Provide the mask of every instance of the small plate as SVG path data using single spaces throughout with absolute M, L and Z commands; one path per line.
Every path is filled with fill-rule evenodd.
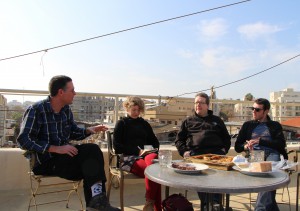
M 235 170 L 236 170 L 244 174 L 252 176 L 264 176 L 269 175 L 275 172 L 277 172 L 277 170 L 276 169 L 272 169 L 272 171 L 264 172 L 251 172 L 250 173 L 249 168 L 240 169 L 239 167 L 235 166 L 231 167 Z
M 194 166 L 197 168 L 194 170 L 184 170 L 172 167 L 172 164 L 167 165 L 168 168 L 172 169 L 176 172 L 179 173 L 190 174 L 199 173 L 203 170 L 205 170 L 209 168 L 210 167 L 204 164 L 190 163 L 189 164 L 189 165 Z

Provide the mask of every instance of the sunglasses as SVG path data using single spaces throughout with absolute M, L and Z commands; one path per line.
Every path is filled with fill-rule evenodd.
M 257 113 L 258 112 L 260 111 L 265 109 L 260 108 L 250 107 L 250 108 L 253 112 L 254 109 Z

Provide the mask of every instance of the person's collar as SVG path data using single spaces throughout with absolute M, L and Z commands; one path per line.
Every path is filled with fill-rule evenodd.
M 271 121 L 271 119 L 269 115 L 267 115 L 265 119 L 264 120 L 264 121 L 255 120 L 257 121 L 255 122 L 262 123 L 263 123 Z
M 213 114 L 213 111 L 212 110 L 208 110 L 207 113 L 207 115 L 206 116 L 202 116 L 198 115 L 195 111 L 195 114 L 197 117 L 204 118 Z
M 60 110 L 58 112 L 54 111 L 53 106 L 51 105 L 51 100 L 55 101 L 55 99 L 53 97 L 49 96 L 48 95 L 47 102 L 47 109 L 52 112 L 55 113 L 60 113 L 62 111 L 66 110 L 68 107 L 68 105 L 66 105 L 60 108 Z M 56 103 L 54 102 L 52 102 L 52 103 Z

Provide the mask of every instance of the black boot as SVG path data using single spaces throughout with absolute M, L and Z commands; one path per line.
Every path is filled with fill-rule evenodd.
M 118 208 L 112 207 L 108 201 L 105 193 L 101 193 L 93 197 L 90 201 L 87 208 L 87 211 L 120 211 L 120 209 Z

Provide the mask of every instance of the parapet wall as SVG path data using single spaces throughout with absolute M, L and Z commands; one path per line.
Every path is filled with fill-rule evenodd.
M 30 185 L 30 182 L 28 174 L 29 168 L 29 164 L 27 160 L 23 155 L 24 151 L 18 148 L 0 148 L 0 167 L 1 171 L 0 175 L 0 190 L 8 190 L 25 189 L 29 189 Z M 178 153 L 174 146 L 166 145 L 162 145 L 161 148 L 171 149 L 173 153 L 173 160 L 183 159 Z M 106 174 L 108 171 L 108 156 L 107 149 L 102 149 L 105 161 L 105 166 Z M 237 154 L 232 147 L 228 154 L 233 156 Z M 288 147 L 288 150 L 294 150 L 299 149 L 299 146 L 295 146 L 291 147 Z M 292 154 L 289 159 L 292 160 L 292 156 L 296 154 Z

